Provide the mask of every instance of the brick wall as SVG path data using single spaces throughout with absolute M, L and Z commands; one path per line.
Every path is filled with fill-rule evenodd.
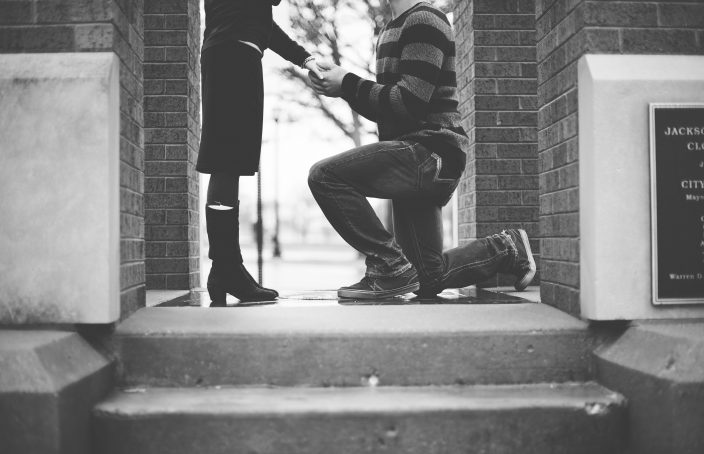
M 462 242 L 492 234 L 506 228 L 524 228 L 533 240 L 534 253 L 538 251 L 537 104 L 536 52 L 535 47 L 535 11 L 534 0 L 507 1 L 485 0 L 459 1 L 455 7 L 455 29 L 458 52 L 457 68 L 461 102 L 460 109 L 464 119 L 464 126 L 470 136 L 470 146 L 466 171 L 459 188 L 460 200 L 460 238 Z M 483 285 L 508 285 L 514 281 L 506 275 Z
M 122 316 L 126 317 L 138 308 L 144 306 L 145 296 L 143 174 L 144 161 L 143 113 L 142 109 L 143 87 L 142 63 L 143 59 L 143 0 L 55 0 L 51 1 L 33 0 L 0 0 L 0 53 L 38 52 L 72 52 L 113 51 L 120 59 L 120 199 L 121 269 L 120 276 Z
M 541 300 L 574 314 L 579 314 L 579 245 L 577 60 L 586 53 L 659 54 L 704 54 L 704 4 L 700 1 L 588 1 L 536 0 L 538 80 L 538 137 L 540 188 L 540 222 L 542 262 Z
M 145 7 L 145 129 L 146 151 L 146 267 L 147 287 L 151 289 L 190 289 L 199 285 L 199 266 L 198 175 L 195 168 L 200 132 L 199 58 L 200 38 L 200 9 L 198 0 L 150 0 Z

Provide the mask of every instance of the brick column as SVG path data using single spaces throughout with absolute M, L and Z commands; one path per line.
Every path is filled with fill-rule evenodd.
M 145 295 L 143 185 L 144 151 L 142 99 L 143 95 L 143 0 L 56 0 L 49 2 L 37 0 L 14 1 L 2 0 L 0 4 L 0 53 L 35 53 L 112 51 L 120 58 L 120 248 L 121 263 L 120 277 L 122 318 L 128 316 L 131 312 L 144 305 Z
M 200 89 L 199 85 L 200 9 L 198 0 L 150 0 L 145 7 L 145 130 L 146 152 L 146 256 L 147 288 L 152 289 L 189 289 L 199 286 L 199 254 L 198 175 L 195 168 L 200 132 Z
M 579 314 L 579 264 L 578 129 L 577 62 L 582 55 L 611 53 L 632 54 L 702 54 L 704 47 L 704 5 L 699 1 L 686 1 L 674 3 L 665 1 L 580 1 L 536 0 L 537 31 L 538 89 L 539 114 L 538 119 L 538 134 L 540 189 L 540 223 L 542 260 L 541 265 L 541 300 L 574 314 Z
M 525 229 L 534 240 L 534 252 L 538 252 L 538 189 L 537 166 L 537 93 L 534 0 L 507 1 L 485 0 L 458 1 L 455 7 L 455 29 L 458 55 L 457 66 L 461 103 L 460 108 L 471 142 L 466 170 L 459 189 L 460 199 L 460 241 L 463 242 L 495 233 L 506 227 Z M 487 285 L 507 285 L 513 282 L 504 278 L 485 283 Z

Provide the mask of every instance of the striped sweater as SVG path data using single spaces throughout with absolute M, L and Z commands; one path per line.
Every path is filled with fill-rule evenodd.
M 352 73 L 347 73 L 342 82 L 342 96 L 355 111 L 378 124 L 380 140 L 406 140 L 419 142 L 442 158 L 441 177 L 457 178 L 464 169 L 468 139 L 460 124 L 455 67 L 455 45 L 450 24 L 443 12 L 422 1 L 388 23 L 380 35 L 377 46 L 376 82 L 364 79 Z

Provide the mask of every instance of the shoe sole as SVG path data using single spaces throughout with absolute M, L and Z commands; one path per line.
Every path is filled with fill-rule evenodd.
M 339 298 L 367 299 L 384 298 L 394 296 L 401 295 L 419 290 L 421 284 L 417 283 L 413 283 L 405 286 L 394 289 L 383 291 L 377 291 L 347 290 L 339 289 L 337 293 Z
M 519 229 L 519 233 L 520 233 L 523 244 L 526 251 L 529 262 L 529 269 L 523 277 L 515 282 L 514 287 L 517 291 L 523 291 L 530 284 L 534 277 L 536 273 L 536 266 L 526 231 L 522 229 Z

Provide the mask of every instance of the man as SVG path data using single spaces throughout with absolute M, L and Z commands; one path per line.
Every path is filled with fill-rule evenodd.
M 327 96 L 342 97 L 357 112 L 378 124 L 380 142 L 351 150 L 316 163 L 310 171 L 309 185 L 316 200 L 333 227 L 350 245 L 366 255 L 366 274 L 359 283 L 340 288 L 337 295 L 342 298 L 381 298 L 413 292 L 423 297 L 433 296 L 446 288 L 464 287 L 484 280 L 500 272 L 516 275 L 515 289 L 522 290 L 531 282 L 536 269 L 526 232 L 522 230 L 507 230 L 443 253 L 441 208 L 449 201 L 464 168 L 468 138 L 460 126 L 455 69 L 455 46 L 450 24 L 444 14 L 427 2 L 415 0 L 389 0 L 393 18 L 381 32 L 377 46 L 377 82 L 366 80 L 331 63 L 320 64 L 324 78 L 310 77 L 316 92 Z M 386 230 L 365 197 L 392 199 L 395 237 Z

